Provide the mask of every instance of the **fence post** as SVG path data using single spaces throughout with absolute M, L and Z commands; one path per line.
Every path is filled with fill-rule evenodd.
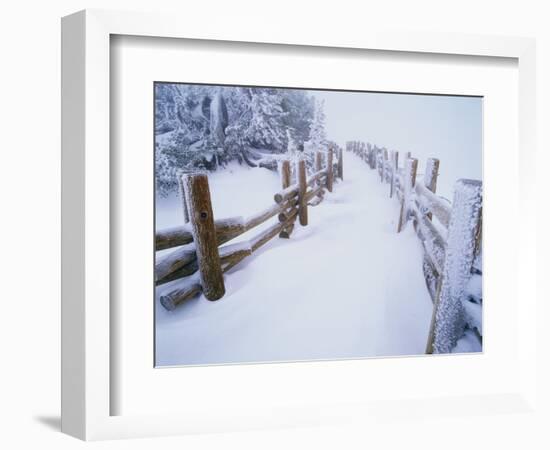
M 381 181 L 386 182 L 388 181 L 387 173 L 388 163 L 389 158 L 388 157 L 388 151 L 385 147 L 383 150 L 383 180 Z
M 397 233 L 401 232 L 405 225 L 408 219 L 409 209 L 409 204 L 415 183 L 418 163 L 418 159 L 410 158 L 405 161 L 405 169 L 403 179 L 403 189 Z
M 429 158 L 427 161 L 426 168 L 424 176 L 424 184 L 427 189 L 434 193 L 436 192 L 438 172 L 440 163 L 439 159 L 433 158 Z M 432 213 L 428 212 L 426 215 L 429 220 L 433 219 L 432 218 Z
M 184 219 L 184 223 L 188 223 L 189 221 L 189 214 L 185 192 L 185 188 L 183 180 L 183 176 L 180 175 L 178 178 L 179 191 L 181 199 L 182 205 L 182 210 Z
M 379 169 L 380 179 L 381 183 L 383 183 L 384 169 L 384 160 L 383 149 L 379 149 Z
M 290 186 L 291 180 L 291 174 L 290 161 L 285 159 L 282 163 L 281 168 L 281 182 L 282 188 L 283 190 Z
M 342 181 L 343 179 L 343 149 L 341 148 L 339 149 L 338 158 L 338 179 L 339 177 Z
M 315 156 L 315 172 L 318 172 L 322 170 L 322 154 L 320 151 L 316 151 Z M 318 187 L 322 185 L 322 181 L 320 177 L 316 183 Z M 322 193 L 319 193 L 317 197 L 322 197 Z
M 206 174 L 198 174 L 196 175 L 185 175 L 183 180 L 192 230 L 203 293 L 208 300 L 216 300 L 221 298 L 225 293 L 224 283 L 218 249 L 218 245 L 209 189 L 208 178 Z
M 298 212 L 300 225 L 305 226 L 308 224 L 308 220 L 307 201 L 306 197 L 307 189 L 307 178 L 306 171 L 305 160 L 301 159 L 298 162 L 297 172 L 298 176 L 298 184 L 299 188 L 298 195 L 299 203 Z
M 327 157 L 327 182 L 326 180 L 327 190 L 330 192 L 334 191 L 333 190 L 333 150 L 331 146 L 328 150 Z
M 291 184 L 291 166 L 289 160 L 283 160 L 281 167 L 281 181 L 282 189 L 288 188 Z M 287 239 L 289 238 L 294 228 L 294 223 L 284 229 L 279 233 L 279 237 Z
M 390 198 L 392 198 L 395 190 L 395 184 L 397 175 L 398 167 L 398 155 L 399 155 L 398 151 L 393 151 L 391 157 L 391 162 L 390 160 L 391 168 L 390 193 Z
M 447 244 L 443 272 L 440 276 L 440 284 L 434 306 L 426 353 L 447 353 L 451 351 L 461 336 L 464 328 L 465 322 L 462 300 L 466 286 L 470 277 L 476 249 L 476 240 L 481 222 L 482 194 L 482 182 L 475 180 L 467 180 L 461 179 L 456 182 L 447 238 Z
M 320 151 L 316 151 L 315 158 L 315 172 L 321 171 L 322 169 L 322 155 Z

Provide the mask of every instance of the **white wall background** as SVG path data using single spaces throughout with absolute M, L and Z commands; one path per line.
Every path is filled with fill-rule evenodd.
M 337 1 L 323 6 L 320 2 L 281 0 L 267 4 L 249 0 L 213 0 L 202 2 L 123 0 L 60 0 L 53 2 L 22 0 L 3 4 L 0 13 L 0 79 L 1 169 L 0 176 L 2 205 L 1 226 L 1 279 L 0 346 L 2 354 L 0 377 L 0 446 L 7 449 L 28 448 L 81 448 L 84 444 L 59 433 L 60 281 L 59 259 L 60 145 L 60 17 L 85 7 L 142 10 L 180 10 L 183 28 L 186 20 L 205 20 L 206 27 L 210 15 L 240 16 L 242 22 L 263 16 L 281 24 L 281 28 L 307 27 L 309 21 L 322 22 L 328 33 L 337 33 L 341 27 L 365 27 L 385 24 L 390 29 L 464 32 L 531 36 L 538 37 L 538 128 L 540 185 L 539 190 L 539 230 L 548 229 L 548 192 L 543 171 L 549 164 L 550 82 L 550 30 L 544 1 L 527 0 L 510 2 L 467 0 L 459 2 L 389 0 L 372 2 Z M 94 448 L 226 448 L 441 448 L 548 448 L 547 417 L 503 415 L 495 417 L 441 419 L 424 422 L 413 419 L 404 421 L 400 427 L 382 422 L 376 429 L 363 429 L 359 423 L 325 429 L 306 429 L 224 435 L 198 436 L 127 442 L 105 442 L 93 444 Z M 539 289 L 548 292 L 543 255 L 548 254 L 548 237 L 540 232 L 538 244 Z M 549 352 L 547 346 L 539 349 L 542 379 L 549 379 L 548 362 L 541 357 Z M 540 337 L 548 344 L 549 328 L 540 326 Z M 539 317 L 548 317 L 548 305 L 541 302 Z M 540 392 L 549 406 L 548 387 L 543 385 Z

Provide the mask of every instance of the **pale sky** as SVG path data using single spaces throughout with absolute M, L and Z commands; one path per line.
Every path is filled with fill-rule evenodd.
M 423 172 L 426 159 L 431 157 L 440 158 L 440 176 L 438 182 L 438 192 L 451 199 L 455 180 L 459 178 L 482 179 L 482 99 L 474 97 L 462 97 L 398 94 L 324 91 L 310 91 L 318 99 L 325 100 L 326 123 L 327 137 L 342 145 L 349 140 L 360 140 L 398 151 L 403 154 L 408 151 L 419 160 L 419 172 Z

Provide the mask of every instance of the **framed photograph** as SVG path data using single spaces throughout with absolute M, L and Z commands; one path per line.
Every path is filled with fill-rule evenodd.
M 164 366 L 300 361 L 482 351 L 482 97 L 392 93 L 158 82 L 155 86 L 155 365 Z M 392 142 L 392 147 L 415 149 L 422 154 L 421 161 L 408 152 L 399 157 L 400 152 L 367 142 L 344 140 L 362 133 L 379 136 L 378 140 Z M 449 160 L 446 172 L 440 172 L 440 162 Z
M 533 187 L 528 174 L 534 158 L 534 42 L 521 38 L 372 31 L 329 36 L 318 28 L 285 32 L 270 28 L 220 26 L 213 32 L 166 15 L 93 11 L 66 16 L 62 23 L 63 79 L 63 175 L 62 430 L 86 440 L 330 423 L 348 420 L 375 421 L 378 414 L 392 415 L 392 405 L 407 400 L 412 414 L 436 408 L 465 415 L 498 413 L 503 406 L 521 413 L 535 397 L 535 320 L 528 263 L 534 244 L 527 231 L 535 224 L 527 199 Z M 504 244 L 514 258 L 498 258 Z

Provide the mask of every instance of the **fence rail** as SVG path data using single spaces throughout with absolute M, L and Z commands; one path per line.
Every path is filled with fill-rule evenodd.
M 358 141 L 346 142 L 346 150 L 354 153 L 367 163 L 371 169 L 376 169 L 382 183 L 390 183 L 389 198 L 397 197 L 399 204 L 397 232 L 401 232 L 410 220 L 424 248 L 423 268 L 427 286 L 434 304 L 426 351 L 428 353 L 447 353 L 453 349 L 466 328 L 471 329 L 481 342 L 482 337 L 481 314 L 481 292 L 476 292 L 475 286 L 481 286 L 482 232 L 481 222 L 482 210 L 482 181 L 460 179 L 455 184 L 455 191 L 452 203 L 436 194 L 440 162 L 434 158 L 427 159 L 423 180 L 418 179 L 418 161 L 408 153 L 404 155 L 402 167 L 399 167 L 399 153 Z
M 175 248 L 172 252 L 158 258 L 155 267 L 155 281 L 157 286 L 172 281 L 177 280 L 168 292 L 162 294 L 159 301 L 167 310 L 172 310 L 186 300 L 202 293 L 210 300 L 221 299 L 225 293 L 223 274 L 252 254 L 258 249 L 275 237 L 289 238 L 293 232 L 296 220 L 303 226 L 308 226 L 308 208 L 319 205 L 324 200 L 325 190 L 332 192 L 334 183 L 334 173 L 338 178 L 343 179 L 343 149 L 338 148 L 338 162 L 334 165 L 333 156 L 333 149 L 329 148 L 326 154 L 326 163 L 323 168 L 323 153 L 315 152 L 315 172 L 308 177 L 305 160 L 301 159 L 297 162 L 295 169 L 295 183 L 291 185 L 292 169 L 290 160 L 283 161 L 280 168 L 282 190 L 274 194 L 274 203 L 265 209 L 245 219 L 241 217 L 214 220 L 207 174 L 183 175 L 180 185 L 185 223 L 180 226 L 157 231 L 155 237 L 155 250 L 159 251 Z M 230 244 L 228 242 L 266 222 L 276 216 L 277 221 L 247 241 Z

